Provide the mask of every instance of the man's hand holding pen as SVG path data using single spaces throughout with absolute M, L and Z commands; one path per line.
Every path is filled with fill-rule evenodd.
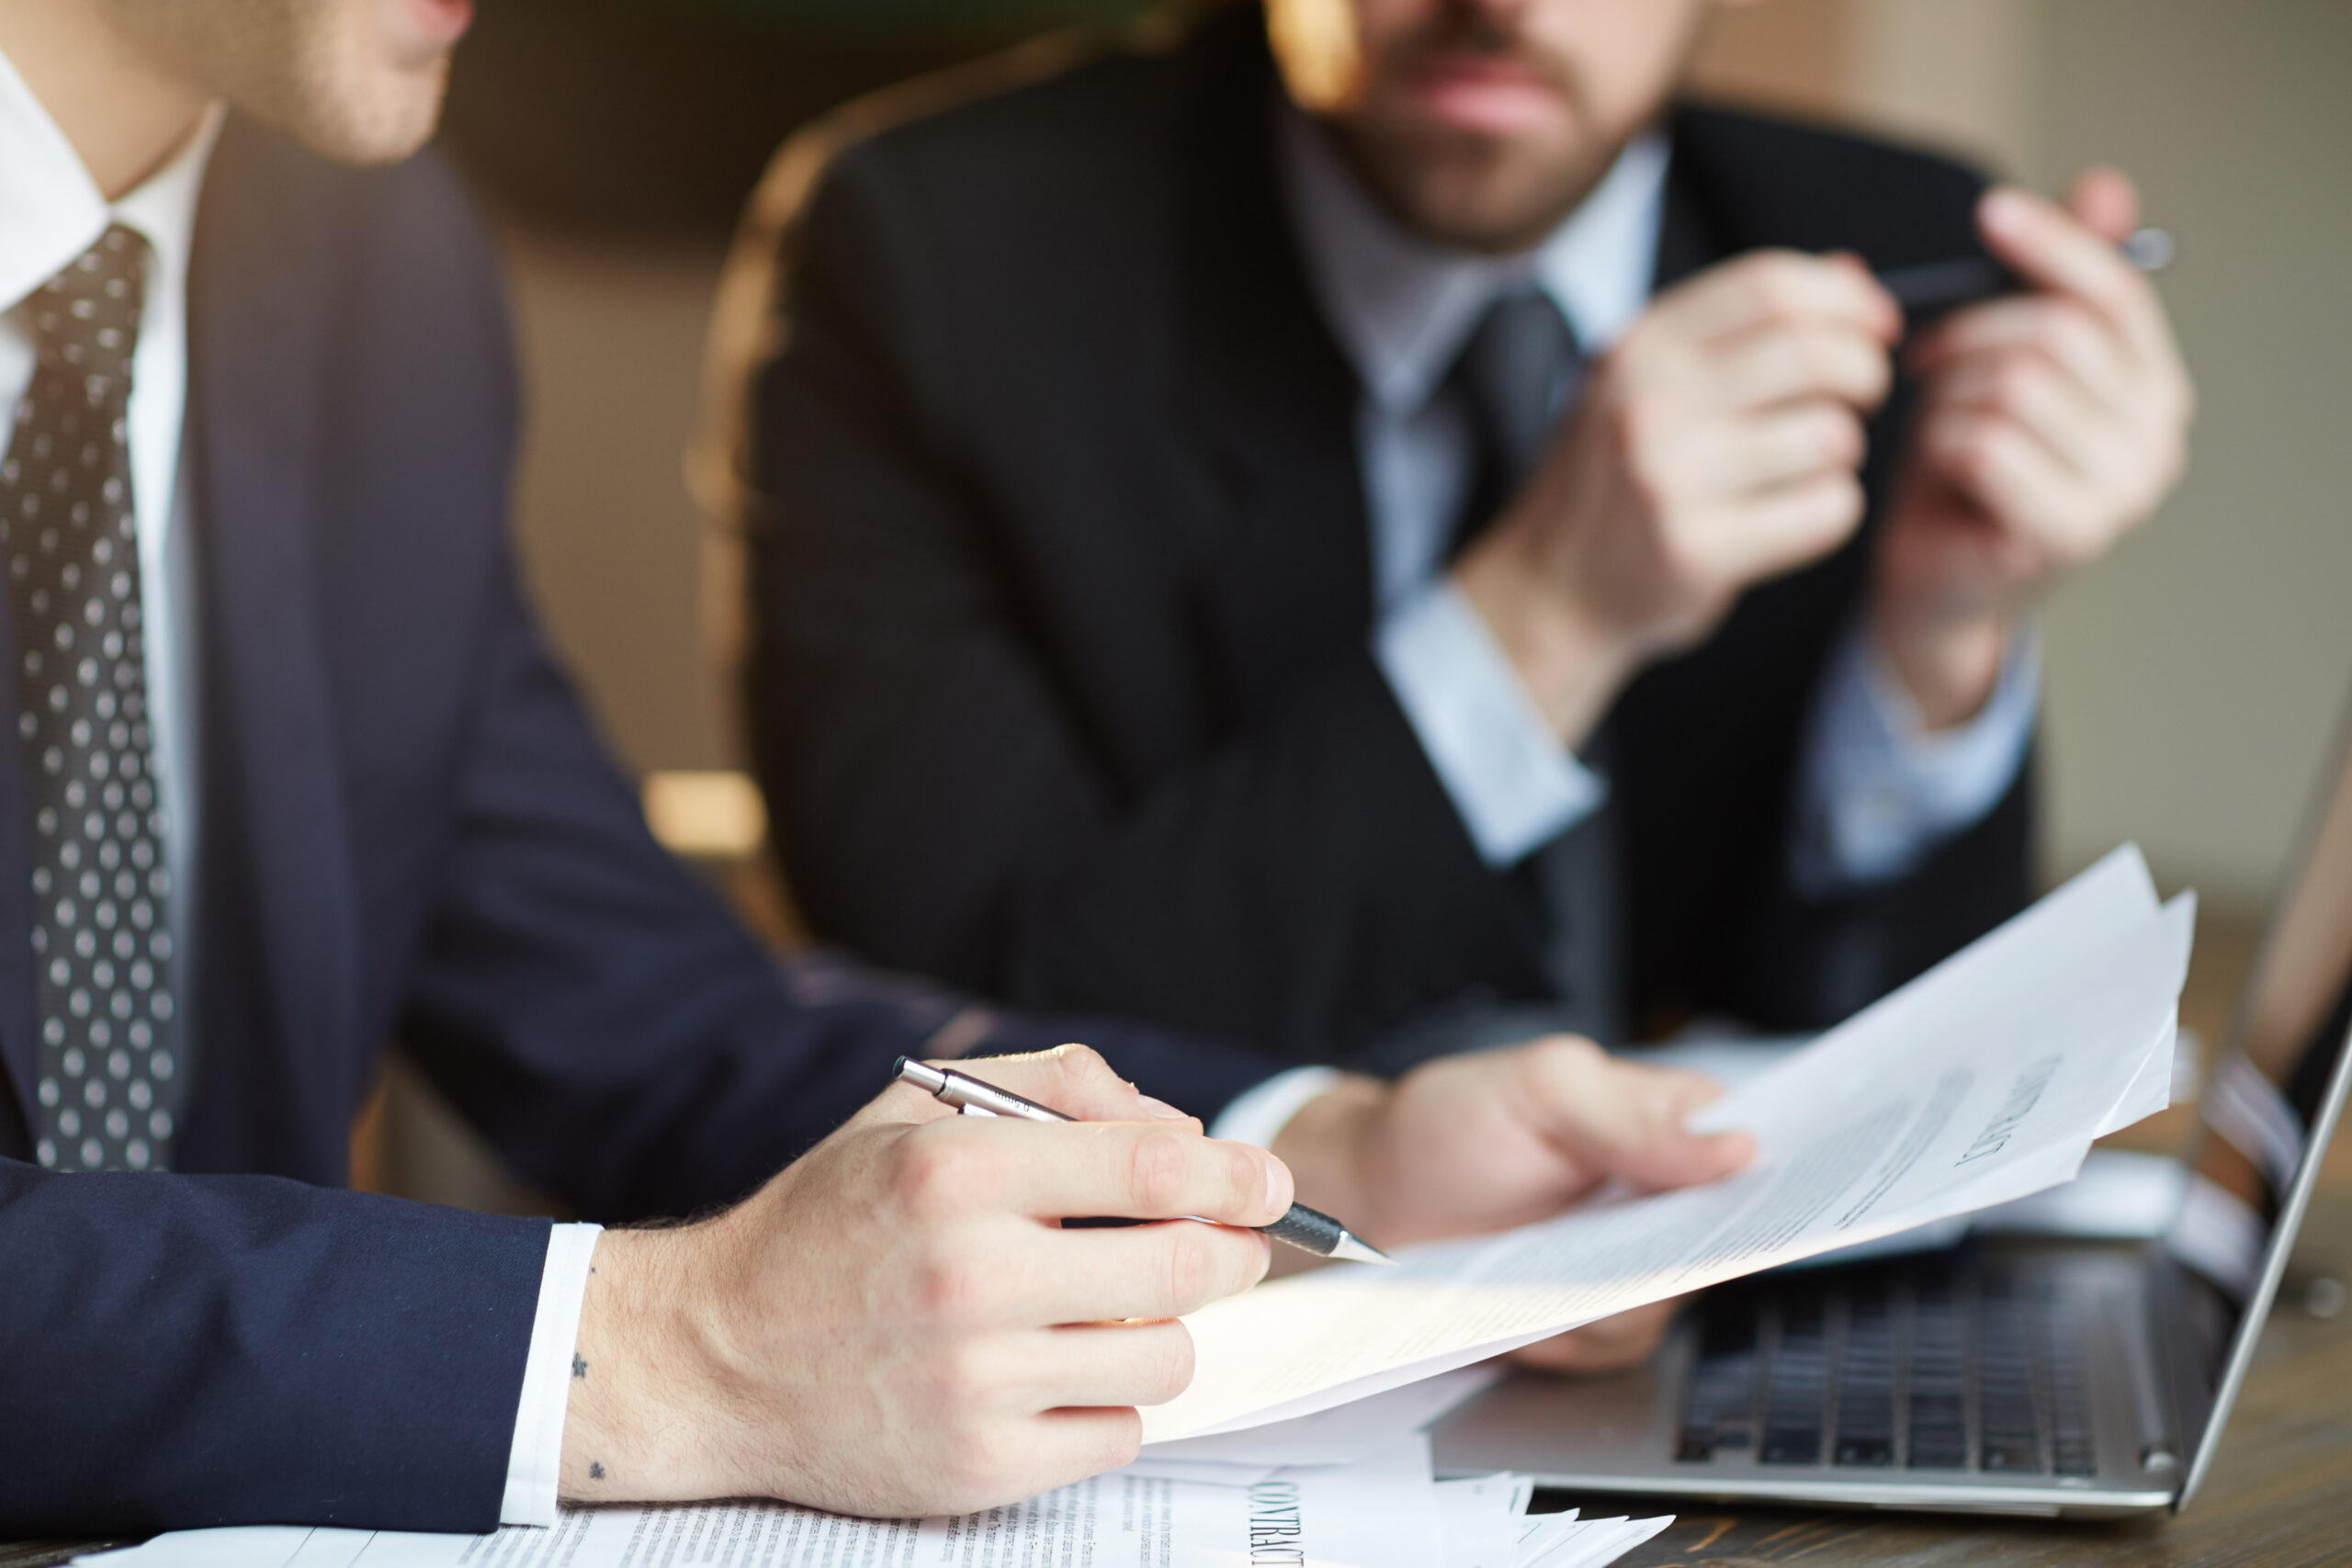
M 1514 501 L 1456 564 L 1455 580 L 1563 741 L 1577 746 L 1643 664 L 1703 638 L 1747 588 L 1828 554 L 1862 521 L 1864 422 L 1886 396 L 1896 353 L 1922 384 L 1922 403 L 1879 555 L 1871 631 L 1929 731 L 1970 719 L 1992 694 L 2015 626 L 2037 596 L 2145 519 L 2179 478 L 2194 398 L 2154 285 L 2120 248 L 2137 222 L 2137 193 L 2119 172 L 2096 168 L 2081 177 L 2064 209 L 2009 186 L 1988 192 L 1978 209 L 1984 242 L 2024 289 L 1952 310 L 1906 345 L 1899 301 L 1854 257 L 1759 250 L 1722 262 L 1661 294 L 1596 365 L 1578 407 Z
M 1294 1200 L 1290 1172 L 1264 1150 L 1202 1137 L 1200 1123 L 1123 1083 L 1091 1049 L 1075 1046 L 985 1064 L 991 1082 L 1085 1119 L 1082 1126 L 959 1117 L 910 1086 L 894 1087 L 732 1211 L 684 1227 L 605 1232 L 586 1293 L 563 1445 L 562 1494 L 582 1502 L 771 1495 L 836 1511 L 888 1517 L 964 1512 L 1026 1497 L 1129 1461 L 1140 1438 L 1136 1406 L 1166 1402 L 1191 1382 L 1193 1345 L 1178 1317 L 1255 1283 L 1266 1270 L 1270 1242 L 1252 1228 L 1281 1217 Z M 1065 1230 L 1063 1218 L 1101 1215 L 1219 1221 Z
M 2179 478 L 2194 394 L 2152 281 L 2116 248 L 2137 222 L 2138 197 L 2130 181 L 2113 169 L 2092 169 L 2078 179 L 2064 209 L 2010 187 L 1989 192 L 1978 209 L 1985 244 L 2027 285 L 2027 290 L 1953 311 L 1907 346 L 1908 367 L 1923 380 L 1922 408 L 1879 557 L 1873 626 L 1880 648 L 1934 730 L 1969 718 L 1992 694 L 2010 633 L 2030 604 L 2065 572 L 2098 557 L 2146 518 Z
M 1079 1118 L 1082 1125 L 958 1116 L 911 1085 L 897 1085 L 732 1211 L 683 1226 L 605 1232 L 585 1296 L 563 1440 L 562 1495 L 586 1502 L 774 1495 L 839 1511 L 888 1517 L 968 1511 L 1037 1494 L 1132 1460 L 1140 1437 L 1136 1406 L 1165 1403 L 1191 1382 L 1193 1346 L 1180 1316 L 1258 1282 L 1269 1266 L 1269 1239 L 1257 1231 L 1312 1197 L 1372 1239 L 1410 1240 L 1487 1232 L 1547 1216 L 1613 1179 L 1649 1189 L 1710 1180 L 1746 1161 L 1746 1137 L 1686 1135 L 1681 1119 L 1715 1092 L 1707 1079 L 1611 1061 L 1585 1042 L 1556 1039 L 1429 1063 L 1393 1085 L 1348 1077 L 1302 1109 L 1271 1152 L 1202 1136 L 1201 1123 L 1125 1084 L 1085 1046 L 971 1065 L 990 1084 Z M 1537 1358 L 1576 1367 L 1639 1355 L 1654 1338 L 1663 1313 L 1568 1335 Z M 1066 1229 L 1063 1220 L 1103 1214 L 1176 1223 Z

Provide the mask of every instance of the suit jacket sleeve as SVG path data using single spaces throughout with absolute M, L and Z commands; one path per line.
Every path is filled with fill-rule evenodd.
M 498 586 L 477 733 L 460 786 L 454 840 L 415 969 L 401 1034 L 427 1071 L 520 1170 L 598 1219 L 689 1213 L 743 1196 L 883 1089 L 895 1056 L 918 1054 L 967 1002 L 935 987 L 820 958 L 782 964 L 731 919 L 699 879 L 650 839 L 633 791 L 604 754 L 569 684 L 552 665 L 521 607 L 510 570 Z M 966 1050 L 986 1053 L 1082 1039 L 1164 1098 L 1205 1116 L 1281 1065 L 1241 1050 L 1102 1021 L 987 1015 Z
M 0 1159 L 0 1537 L 139 1532 L 237 1523 L 293 1522 L 447 1531 L 494 1529 L 547 1237 L 547 1222 L 478 1215 L 270 1178 L 55 1173 Z
M 1541 994 L 1524 940 L 1369 652 L 1369 593 L 1362 628 L 1334 639 L 1342 649 L 1209 750 L 1163 771 L 1133 763 L 1154 741 L 1103 733 L 1077 687 L 1105 647 L 1196 642 L 1185 637 L 1115 637 L 1049 619 L 1019 584 L 1053 580 L 1059 601 L 1128 603 L 1155 596 L 1062 592 L 1077 565 L 1027 536 L 996 467 L 1019 459 L 975 440 L 982 416 L 956 405 L 968 387 L 997 380 L 959 365 L 956 311 L 984 309 L 951 267 L 933 266 L 919 205 L 854 152 L 838 166 L 795 240 L 788 283 L 789 346 L 763 369 L 752 392 L 753 650 L 749 672 L 753 742 L 796 893 L 823 932 L 881 957 L 1033 1005 L 1119 1010 L 1318 1059 L 1363 1040 L 1421 998 L 1478 987 L 1498 994 Z M 1199 682 L 1173 669 L 1119 671 L 1120 688 L 1160 690 L 1181 705 Z M 1123 561 L 1110 570 L 1166 573 L 1167 561 Z

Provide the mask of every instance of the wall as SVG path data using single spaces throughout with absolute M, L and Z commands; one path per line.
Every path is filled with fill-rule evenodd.
M 2344 258 L 2352 253 L 2352 6 L 2321 0 L 2047 0 L 2041 16 L 2041 81 L 2032 123 L 2033 173 L 2048 185 L 2092 159 L 2118 161 L 2142 178 L 2151 215 L 2177 231 L 2182 258 L 2163 281 L 2202 400 L 2187 484 L 2140 539 L 2058 595 L 2047 614 L 2053 860 L 2071 867 L 2123 837 L 2138 837 L 2165 875 L 2241 905 L 2265 898 L 2352 672 L 2352 317 L 2345 303 Z

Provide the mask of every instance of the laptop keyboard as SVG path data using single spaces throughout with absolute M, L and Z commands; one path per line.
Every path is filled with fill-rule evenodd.
M 1760 1464 L 2088 1477 L 2097 1472 L 2088 1393 L 2077 1341 L 2055 1290 L 1992 1264 L 1939 1260 L 1928 1264 L 1838 1270 L 1747 1281 L 1712 1292 L 1701 1305 L 1697 1357 L 1688 1377 L 1676 1458 L 1689 1464 L 1749 1457 Z

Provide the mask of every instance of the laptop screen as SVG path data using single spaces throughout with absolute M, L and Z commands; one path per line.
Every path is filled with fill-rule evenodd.
M 2181 1495 L 2184 1503 L 2210 1461 L 2214 1438 L 2241 1380 L 2334 1128 L 2348 1080 L 2345 1059 L 2352 1040 L 2352 714 L 2348 714 L 2310 813 L 2225 1050 L 2211 1074 L 2201 1108 L 2207 1133 L 2195 1158 L 2195 1179 L 2169 1240 L 2171 1252 L 2215 1288 L 2206 1304 L 2214 1329 L 2213 1405 Z

